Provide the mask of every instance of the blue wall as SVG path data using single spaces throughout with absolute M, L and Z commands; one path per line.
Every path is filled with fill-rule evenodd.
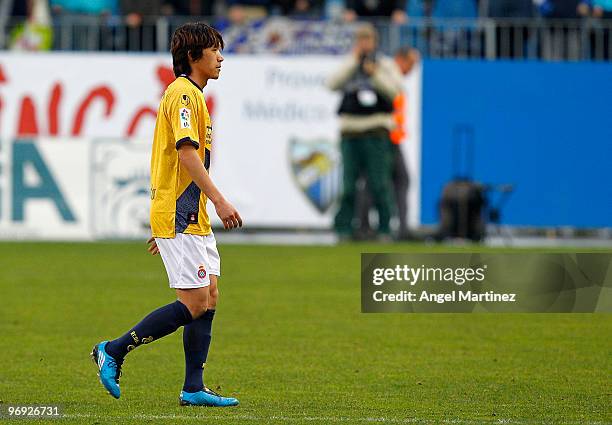
M 474 178 L 485 183 L 514 183 L 515 189 L 504 209 L 503 223 L 512 225 L 600 227 L 612 227 L 612 64 L 581 63 L 495 62 L 429 60 L 424 63 L 423 100 L 422 191 L 422 223 L 432 224 L 438 221 L 436 206 L 442 187 L 453 175 L 452 149 L 454 129 L 458 126 L 473 126 L 475 150 Z

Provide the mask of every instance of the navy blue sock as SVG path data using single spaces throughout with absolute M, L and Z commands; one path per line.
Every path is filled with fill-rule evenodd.
M 105 348 L 108 354 L 115 358 L 120 360 L 124 358 L 127 353 L 142 344 L 146 344 L 170 334 L 177 330 L 181 326 L 188 324 L 193 320 L 191 314 L 186 306 L 177 300 L 175 302 L 159 308 L 148 315 L 140 322 L 124 335 L 108 343 Z
M 191 393 L 203 390 L 203 368 L 206 361 L 211 341 L 212 323 L 215 314 L 215 310 L 207 310 L 203 315 L 184 327 L 183 340 L 185 359 L 185 378 L 183 390 Z

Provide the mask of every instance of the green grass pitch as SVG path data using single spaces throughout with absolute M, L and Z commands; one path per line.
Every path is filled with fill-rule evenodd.
M 66 417 L 58 423 L 106 424 L 129 423 L 271 424 L 387 424 L 612 424 L 612 316 L 608 314 L 372 314 L 360 314 L 359 269 L 361 252 L 398 252 L 446 249 L 407 245 L 349 245 L 334 247 L 220 246 L 222 261 L 221 295 L 205 377 L 207 385 L 225 394 L 238 397 L 242 405 L 232 409 L 184 408 L 177 406 L 183 377 L 182 331 L 134 351 L 127 357 L 121 382 L 122 398 L 116 401 L 103 391 L 88 353 L 95 342 L 120 335 L 151 310 L 174 299 L 160 258 L 147 255 L 144 243 L 1 243 L 0 253 L 0 402 L 7 404 L 60 404 Z

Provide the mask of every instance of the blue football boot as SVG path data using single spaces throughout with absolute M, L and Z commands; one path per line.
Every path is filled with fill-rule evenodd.
M 237 406 L 239 402 L 236 398 L 228 397 L 224 397 L 218 394 L 206 387 L 203 390 L 193 393 L 182 391 L 180 395 L 179 400 L 181 406 L 196 406 L 219 407 Z
M 122 360 L 120 363 L 105 351 L 105 347 L 108 341 L 103 341 L 93 347 L 91 354 L 92 359 L 99 369 L 98 375 L 103 386 L 108 391 L 110 395 L 118 400 L 120 396 L 119 378 L 121 375 L 121 370 Z

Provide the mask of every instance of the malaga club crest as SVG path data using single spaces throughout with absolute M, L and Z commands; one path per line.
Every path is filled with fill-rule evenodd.
M 292 139 L 289 144 L 289 153 L 292 171 L 295 181 L 303 193 L 317 210 L 321 213 L 325 213 L 338 198 L 340 189 L 341 167 L 340 156 L 337 146 L 330 141 L 322 140 L 305 141 L 296 139 Z
M 92 155 L 93 159 L 92 174 L 93 207 L 93 224 L 96 237 L 145 237 L 150 234 L 149 217 L 150 198 L 154 195 L 150 188 L 150 176 L 148 165 L 150 154 L 150 144 L 143 142 L 119 140 L 101 140 L 94 143 Z

